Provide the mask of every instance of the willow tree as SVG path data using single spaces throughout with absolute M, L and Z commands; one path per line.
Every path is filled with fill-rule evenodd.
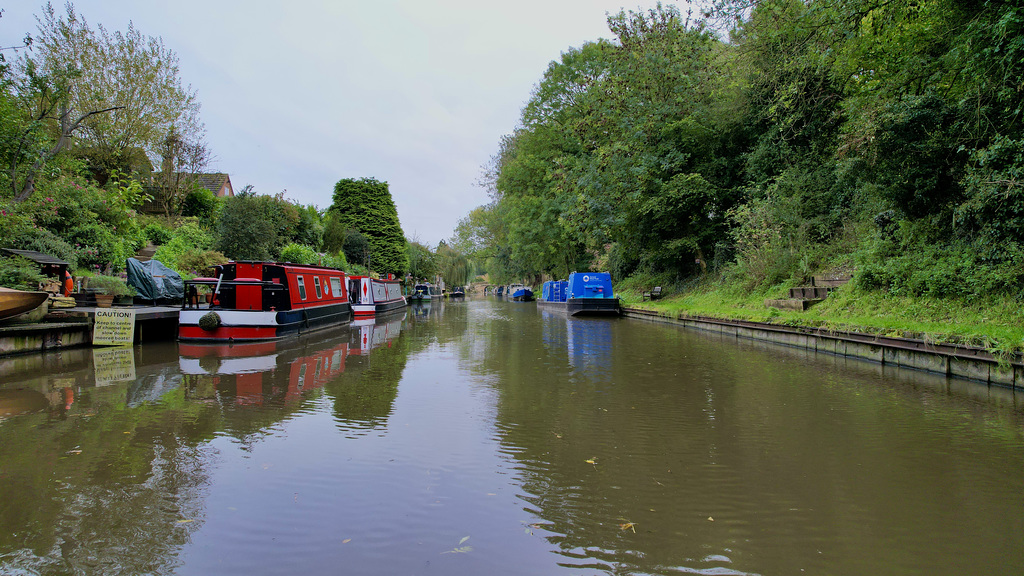
M 332 204 L 328 210 L 328 221 L 325 233 L 325 245 L 339 237 L 344 238 L 344 234 L 337 234 L 338 229 L 344 232 L 354 230 L 366 237 L 370 247 L 368 267 L 372 270 L 399 275 L 405 272 L 408 267 L 405 236 L 400 224 L 396 208 L 387 183 L 371 178 L 339 180 L 335 186 Z M 329 251 L 334 252 L 344 246 L 326 245 Z

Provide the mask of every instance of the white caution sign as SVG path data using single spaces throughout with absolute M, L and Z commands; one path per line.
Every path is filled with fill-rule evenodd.
M 135 322 L 135 311 L 131 309 L 97 309 L 95 313 L 93 339 L 93 345 L 130 345 L 134 342 Z

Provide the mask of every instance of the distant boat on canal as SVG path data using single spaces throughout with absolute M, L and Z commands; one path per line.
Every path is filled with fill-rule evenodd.
M 461 286 L 455 286 L 449 294 L 449 299 L 460 299 L 465 297 L 465 289 Z
M 363 276 L 348 276 L 348 285 L 352 309 L 354 318 L 371 318 L 376 315 L 407 307 L 407 302 L 402 293 L 401 281 L 397 280 L 385 280 Z
M 620 301 L 614 294 L 609 273 L 588 272 L 584 273 L 573 272 L 567 280 L 545 282 L 542 291 L 541 306 L 556 308 L 564 308 L 567 313 L 572 316 L 595 315 L 616 316 L 621 313 Z
M 352 311 L 344 272 L 335 268 L 270 262 L 231 262 L 215 267 L 215 277 L 191 279 L 185 282 L 185 302 L 179 314 L 179 341 L 238 342 L 278 339 L 312 330 L 345 324 L 352 320 Z M 200 301 L 200 288 L 209 292 L 207 299 Z
M 508 287 L 507 291 L 508 297 L 514 301 L 534 301 L 534 295 L 532 289 L 521 284 L 513 284 Z
M 407 300 L 421 302 L 433 299 L 439 299 L 443 296 L 440 288 L 428 282 L 428 283 L 415 284 L 413 291 Z

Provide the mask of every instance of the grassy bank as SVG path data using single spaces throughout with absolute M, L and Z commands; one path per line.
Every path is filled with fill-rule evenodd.
M 922 339 L 933 342 L 958 343 L 984 347 L 996 353 L 1024 352 L 1024 304 L 1010 297 L 994 298 L 985 301 L 892 296 L 878 291 L 862 290 L 851 284 L 838 289 L 823 302 L 804 312 L 779 310 L 765 307 L 764 299 L 784 298 L 790 285 L 781 285 L 768 289 L 749 293 L 726 284 L 707 281 L 671 292 L 666 285 L 666 296 L 654 302 L 641 300 L 642 288 L 627 281 L 618 292 L 625 306 L 666 312 L 671 314 L 747 320 L 794 326 L 823 327 L 836 330 L 852 331 Z

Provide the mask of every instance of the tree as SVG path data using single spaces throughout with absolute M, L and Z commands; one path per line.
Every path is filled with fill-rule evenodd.
M 335 186 L 332 205 L 328 210 L 329 223 L 325 232 L 325 242 L 331 241 L 327 249 L 333 251 L 343 246 L 333 244 L 340 239 L 343 244 L 347 231 L 354 230 L 365 236 L 370 246 L 369 268 L 382 272 L 399 275 L 405 272 L 408 266 L 406 251 L 406 242 L 387 183 L 371 178 L 341 179 Z
M 159 191 L 158 198 L 168 218 L 172 216 L 180 215 L 185 201 L 199 186 L 199 177 L 205 170 L 210 161 L 210 154 L 205 144 L 200 140 L 190 140 L 172 124 L 167 136 L 160 144 L 159 151 L 162 160 L 161 169 L 155 178 Z
M 177 55 L 165 46 L 160 38 L 142 35 L 131 23 L 126 32 L 109 32 L 100 24 L 94 30 L 69 2 L 65 5 L 66 15 L 58 15 L 50 3 L 46 4 L 41 18 L 37 18 L 38 32 L 35 42 L 41 72 L 51 78 L 59 78 L 63 97 L 59 116 L 68 127 L 81 128 L 81 146 L 93 149 L 97 161 L 91 168 L 102 175 L 114 169 L 131 174 L 130 160 L 134 149 L 144 149 L 156 165 L 162 163 L 167 139 L 173 130 L 182 142 L 201 143 L 203 130 L 199 117 L 199 105 L 195 92 L 181 83 Z
M 298 211 L 294 205 L 283 198 L 283 193 L 275 196 L 256 195 L 250 184 L 234 196 L 226 199 L 218 226 L 218 238 L 216 248 L 230 258 L 237 260 L 253 260 L 257 261 L 274 260 L 279 257 L 282 248 L 293 240 L 296 226 L 299 221 Z

